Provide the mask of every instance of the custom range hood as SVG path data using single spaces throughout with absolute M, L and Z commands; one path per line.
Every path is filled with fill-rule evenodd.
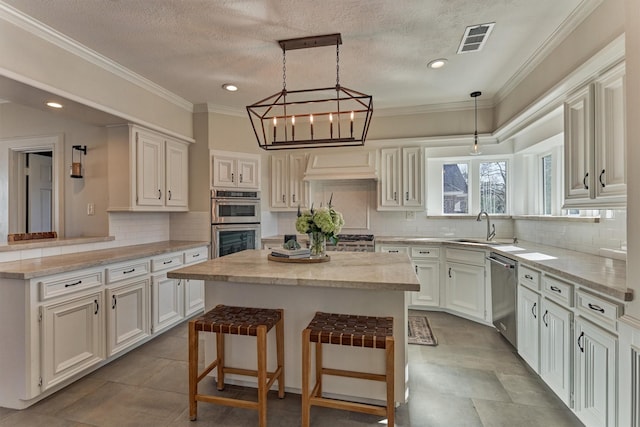
M 307 166 L 304 176 L 304 181 L 348 180 L 378 180 L 378 162 L 376 151 L 360 151 L 356 152 L 335 151 L 317 154 L 310 154 L 309 160 Z

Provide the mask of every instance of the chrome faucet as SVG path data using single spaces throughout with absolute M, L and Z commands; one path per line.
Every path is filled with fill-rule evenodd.
M 495 236 L 495 226 L 494 224 L 490 224 L 490 219 L 489 214 L 485 211 L 481 211 L 477 216 L 476 221 L 480 222 L 481 220 L 481 216 L 484 214 L 486 218 L 487 222 L 487 234 L 486 239 L 487 241 L 491 241 Z

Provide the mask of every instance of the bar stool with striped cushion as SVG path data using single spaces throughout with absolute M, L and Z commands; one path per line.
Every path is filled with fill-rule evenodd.
M 302 334 L 302 427 L 308 427 L 310 422 L 310 410 L 312 405 L 385 416 L 390 427 L 394 426 L 394 354 L 393 317 L 377 317 L 317 312 Z M 329 375 L 386 382 L 386 407 L 367 404 L 350 402 L 322 397 L 322 375 Z M 380 349 L 385 350 L 385 374 L 379 374 L 327 368 L 322 365 L 322 350 L 323 344 L 329 344 Z M 311 352 L 310 347 L 311 343 L 316 343 L 316 370 L 315 375 L 316 383 L 310 393 Z
M 267 419 L 267 392 L 274 382 L 278 379 L 278 394 L 279 398 L 284 398 L 284 339 L 283 310 L 240 307 L 219 305 L 201 316 L 189 321 L 189 392 L 190 420 L 195 420 L 197 416 L 197 401 L 258 410 L 259 416 L 259 426 L 265 427 Z M 213 368 L 217 368 L 217 390 L 224 390 L 224 374 L 229 373 L 257 377 L 258 389 L 258 402 L 210 395 L 199 394 L 197 390 L 198 384 Z M 251 370 L 225 366 L 224 350 L 226 334 L 252 336 L 257 337 L 257 370 Z M 202 373 L 198 373 L 198 332 L 211 332 L 216 334 L 216 359 Z M 275 326 L 276 332 L 277 369 L 273 372 L 267 372 L 267 333 Z

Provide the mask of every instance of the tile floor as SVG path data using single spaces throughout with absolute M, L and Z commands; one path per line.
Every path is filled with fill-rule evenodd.
M 410 402 L 397 408 L 396 425 L 404 427 L 457 426 L 578 426 L 582 425 L 515 353 L 513 348 L 493 329 L 448 314 L 431 312 L 429 318 L 439 344 L 435 347 L 409 345 Z M 205 426 L 236 427 L 257 425 L 257 412 L 200 403 L 197 422 L 189 422 L 187 395 L 187 329 L 184 323 L 24 411 L 0 408 L 0 426 L 45 426 L 49 427 L 112 426 L 177 426 Z M 378 426 L 387 424 L 380 417 L 315 407 L 312 411 L 312 427 Z M 274 392 L 269 392 L 269 426 L 300 426 L 300 396 L 290 393 L 281 401 Z M 255 391 L 229 385 L 223 393 L 255 399 Z M 217 392 L 212 384 L 210 392 Z

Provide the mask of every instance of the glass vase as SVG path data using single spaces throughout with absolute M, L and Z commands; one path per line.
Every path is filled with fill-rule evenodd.
M 310 258 L 321 258 L 325 256 L 326 250 L 326 239 L 324 233 L 320 232 L 312 232 L 308 234 L 309 238 Z

